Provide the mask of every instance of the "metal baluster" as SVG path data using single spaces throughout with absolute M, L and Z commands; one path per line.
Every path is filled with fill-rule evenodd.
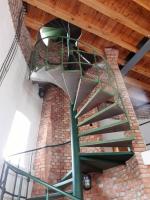
M 31 175 L 32 166 L 33 156 L 33 152 L 32 152 L 30 157 L 30 161 L 29 172 Z M 30 178 L 27 178 L 27 182 L 26 195 L 26 200 L 28 197 L 28 192 L 29 188 Z
M 15 181 L 14 185 L 13 192 L 12 200 L 14 200 L 14 198 L 16 186 L 18 175 L 19 174 L 15 173 Z M 19 163 L 18 161 L 18 166 L 17 167 L 19 168 L 20 161 Z
M 46 190 L 46 200 L 49 200 L 48 187 Z
M 20 200 L 22 189 L 23 180 L 23 176 L 21 176 L 20 181 L 18 195 L 17 200 Z
M 3 200 L 6 188 L 7 179 L 9 171 L 9 167 L 7 165 L 5 173 L 4 178 L 1 189 L 2 191 L 0 196 L 0 200 Z
M 0 186 L 2 183 L 3 178 L 5 167 L 6 163 L 4 161 L 1 173 L 0 182 Z

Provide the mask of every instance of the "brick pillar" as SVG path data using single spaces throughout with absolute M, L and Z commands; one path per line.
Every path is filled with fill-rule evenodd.
M 42 111 L 41 119 L 37 144 L 37 147 L 46 146 L 46 145 L 63 143 L 66 141 L 70 140 L 70 116 L 69 103 L 68 99 L 62 90 L 55 86 L 51 86 L 48 90 L 45 97 L 44 96 Z M 38 151 L 35 156 L 34 165 L 35 176 L 36 176 L 47 182 L 51 184 L 57 183 L 65 173 L 71 169 L 71 158 L 70 143 L 62 146 L 56 147 L 52 147 Z M 37 184 L 34 184 L 32 195 L 34 196 L 43 194 L 45 191 L 45 189 Z
M 124 134 L 134 134 L 136 139 L 133 143 L 133 150 L 135 154 L 130 160 L 126 162 L 126 165 L 122 165 L 104 171 L 103 174 L 93 173 L 92 176 L 92 189 L 88 191 L 85 191 L 85 200 L 124 200 L 150 200 L 150 166 L 144 166 L 143 161 L 141 156 L 141 152 L 145 151 L 146 147 L 142 138 L 139 128 L 135 113 L 134 112 L 128 93 L 122 76 L 118 66 L 118 50 L 110 48 L 106 48 L 105 51 L 107 59 L 110 65 L 114 72 L 119 90 L 121 94 L 125 107 L 127 111 L 131 127 L 131 131 L 128 131 Z
M 107 59 L 110 65 L 114 72 L 121 95 L 126 109 L 127 110 L 130 123 L 131 127 L 131 131 L 128 131 L 129 134 L 134 134 L 136 139 L 133 143 L 133 151 L 135 152 L 135 156 L 127 162 L 127 167 L 132 177 L 134 176 L 135 182 L 136 185 L 136 179 L 139 184 L 137 189 L 140 190 L 140 188 L 144 188 L 141 191 L 141 197 L 137 197 L 137 199 L 143 200 L 146 199 L 150 199 L 150 167 L 148 166 L 144 166 L 144 164 L 140 153 L 146 150 L 146 146 L 145 145 L 141 134 L 139 128 L 135 113 L 126 88 L 124 81 L 118 66 L 118 50 L 110 48 L 106 48 L 105 51 Z M 136 198 L 134 196 L 133 195 L 132 199 Z M 127 178 L 130 180 L 130 177 Z M 134 187 L 134 185 L 131 186 Z

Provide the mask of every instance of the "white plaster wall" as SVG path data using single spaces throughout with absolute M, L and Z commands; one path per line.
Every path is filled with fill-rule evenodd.
M 140 125 L 140 130 L 142 134 L 145 144 L 146 144 L 150 143 L 150 123 L 146 123 L 148 124 L 145 124 L 141 126 Z M 140 119 L 139 121 L 139 125 L 140 124 L 150 121 L 150 119 Z M 150 149 L 150 146 L 147 146 L 147 149 Z
M 7 74 L 0 89 L 0 167 L 3 160 L 3 152 L 6 146 L 7 140 L 9 136 L 10 132 L 16 112 L 17 111 L 23 114 L 23 115 L 30 123 L 29 127 L 28 132 L 23 131 L 25 130 L 20 131 L 22 142 L 26 138 L 26 134 L 28 134 L 28 141 L 26 144 L 26 149 L 31 149 L 35 147 L 37 138 L 38 130 L 40 119 L 41 112 L 42 102 L 38 95 L 38 87 L 30 82 L 27 78 L 28 68 L 21 50 L 18 46 L 17 53 L 8 73 Z M 0 69 L 11 45 L 14 35 L 14 28 L 12 23 L 11 16 L 9 10 L 8 1 L 0 0 L 0 26 L 1 24 L 0 33 Z M 20 125 L 18 121 L 18 126 Z

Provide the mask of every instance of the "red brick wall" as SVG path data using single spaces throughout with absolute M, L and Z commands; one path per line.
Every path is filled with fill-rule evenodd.
M 133 151 L 135 152 L 135 156 L 128 161 L 125 166 L 121 166 L 110 169 L 104 171 L 104 173 L 100 175 L 96 174 L 93 175 L 93 186 L 91 191 L 85 193 L 85 200 L 109 200 L 113 199 L 120 200 L 128 200 L 133 199 L 138 200 L 146 200 L 150 199 L 150 166 L 144 166 L 143 161 L 141 157 L 141 152 L 145 150 L 145 146 L 141 135 L 139 129 L 138 125 L 133 108 L 128 95 L 123 79 L 117 65 L 118 51 L 109 48 L 105 50 L 107 58 L 111 66 L 114 71 L 119 88 L 126 108 L 128 112 L 129 117 L 132 130 L 127 133 L 136 135 L 136 139 L 133 143 Z
M 27 62 L 28 63 L 32 49 L 32 45 L 31 38 L 27 29 L 25 26 L 25 25 L 23 21 L 21 32 L 20 41 L 19 43 L 24 56 Z M 9 5 L 10 9 L 11 17 L 12 15 L 12 21 L 14 25 L 15 31 L 17 27 L 19 13 L 21 9 L 22 5 L 22 1 L 20 0 L 8 0 Z
M 55 86 L 51 86 L 48 90 L 44 99 L 40 126 L 37 146 L 39 147 L 44 146 L 50 144 L 58 144 L 70 140 L 70 129 L 69 125 L 70 121 L 69 114 L 70 116 L 69 103 L 68 99 L 62 90 Z M 45 150 L 39 151 L 36 156 L 34 170 L 35 168 L 35 175 L 40 178 L 50 183 L 55 183 L 61 179 L 65 173 L 71 169 L 71 158 L 70 143 L 62 146 L 49 148 Z M 43 193 L 44 191 L 40 186 L 34 185 L 33 192 L 34 195 Z
M 114 72 L 124 104 L 128 112 L 128 116 L 130 121 L 131 127 L 131 131 L 126 132 L 127 135 L 134 134 L 136 139 L 133 143 L 133 151 L 135 152 L 135 156 L 128 161 L 127 161 L 126 165 L 121 165 L 121 166 L 112 168 L 104 171 L 103 174 L 95 173 L 92 174 L 92 189 L 88 191 L 84 192 L 84 199 L 87 200 L 146 200 L 150 199 L 150 167 L 144 165 L 141 156 L 141 152 L 145 150 L 145 146 L 141 135 L 139 129 L 136 117 L 131 103 L 128 94 L 121 74 L 118 68 L 117 62 L 118 54 L 117 50 L 110 49 L 106 49 L 105 51 L 109 62 Z M 69 120 L 69 103 L 67 98 L 62 90 L 54 86 L 52 86 L 47 92 L 43 104 L 43 108 L 40 127 L 38 141 L 38 146 L 42 146 L 48 144 L 64 142 L 70 138 Z M 54 183 L 58 181 L 71 167 L 70 159 L 70 145 L 66 145 L 61 147 L 51 148 L 42 151 L 37 154 L 35 162 L 35 175 L 41 178 L 50 183 Z M 33 195 L 37 194 L 41 194 L 43 192 L 41 188 L 34 185 Z

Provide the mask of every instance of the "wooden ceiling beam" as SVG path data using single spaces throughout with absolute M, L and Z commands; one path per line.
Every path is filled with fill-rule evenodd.
M 145 67 L 141 66 L 137 66 L 138 67 L 134 67 L 132 70 L 132 71 L 140 74 L 150 79 L 150 70 L 147 66 L 147 70 Z
M 150 34 L 149 30 L 146 29 L 140 26 L 127 17 L 126 17 L 120 13 L 115 11 L 115 10 L 112 9 L 105 5 L 101 2 L 97 0 L 79 0 L 79 1 L 96 10 L 106 16 L 114 20 L 119 23 L 120 23 L 133 30 L 145 36 L 148 36 Z
M 139 88 L 146 91 L 150 92 L 150 88 L 149 84 L 147 84 L 143 82 L 130 77 L 124 77 L 124 81 L 128 84 L 133 86 L 137 88 Z
M 26 26 L 34 30 L 39 31 L 40 29 L 44 24 L 44 21 L 43 23 L 35 19 L 31 18 L 31 17 L 26 15 L 24 21 Z
M 25 2 L 42 10 L 57 17 L 67 21 L 77 26 L 100 37 L 106 39 L 104 40 L 110 41 L 132 52 L 137 52 L 138 48 L 132 45 L 124 41 L 119 37 L 110 33 L 104 31 L 94 23 L 90 23 L 78 15 L 74 15 L 70 12 L 65 9 L 62 8 L 56 4 L 55 4 L 53 0 L 22 0 Z M 149 53 L 148 56 L 150 57 Z M 94 22 L 94 19 L 93 20 Z
M 131 0 L 133 1 L 142 7 L 149 11 L 150 11 L 150 1 L 148 0 Z

